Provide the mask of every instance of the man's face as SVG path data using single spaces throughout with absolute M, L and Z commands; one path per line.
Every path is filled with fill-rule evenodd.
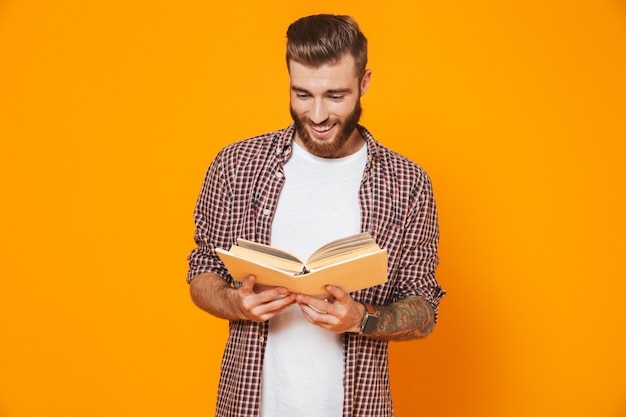
M 296 127 L 296 141 L 313 154 L 321 157 L 332 158 L 346 156 L 355 152 L 364 144 L 356 128 L 361 114 L 360 98 L 368 88 L 371 74 L 369 69 L 360 81 L 356 74 L 353 59 L 349 54 L 337 63 L 332 65 L 325 64 L 317 68 L 307 66 L 293 61 L 289 62 L 291 90 L 290 111 Z

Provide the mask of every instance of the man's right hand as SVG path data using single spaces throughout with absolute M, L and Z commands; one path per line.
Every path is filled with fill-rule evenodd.
M 242 283 L 242 284 L 236 291 L 235 298 L 235 302 L 239 307 L 243 319 L 259 322 L 267 321 L 282 311 L 295 302 L 296 294 L 290 293 L 285 287 L 275 287 L 260 285 L 255 285 L 257 278 L 253 275 L 249 275 Z
M 203 310 L 217 317 L 232 320 L 248 320 L 259 322 L 268 320 L 295 302 L 296 295 L 288 292 L 285 287 L 271 287 L 255 285 L 256 277 L 252 274 L 244 280 L 239 288 L 233 288 L 217 274 L 211 273 L 205 273 L 194 277 L 190 284 L 190 294 L 193 302 Z

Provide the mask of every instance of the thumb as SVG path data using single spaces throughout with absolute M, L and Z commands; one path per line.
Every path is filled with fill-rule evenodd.
M 243 282 L 242 280 L 242 284 L 240 287 L 240 291 L 248 293 L 252 293 L 254 292 L 253 288 L 256 281 L 256 276 L 254 275 L 249 275 Z
M 326 292 L 333 297 L 334 297 L 334 299 L 340 303 L 346 302 L 349 299 L 351 299 L 350 295 L 341 288 L 333 285 L 326 285 L 325 288 Z

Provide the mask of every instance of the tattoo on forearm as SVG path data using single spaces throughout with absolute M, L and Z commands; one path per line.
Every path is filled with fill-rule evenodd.
M 431 305 L 423 297 L 417 296 L 411 296 L 398 301 L 388 306 L 376 306 L 375 308 L 379 314 L 379 318 L 376 329 L 373 336 L 391 340 L 406 340 L 424 337 L 431 333 L 434 326 L 434 311 Z

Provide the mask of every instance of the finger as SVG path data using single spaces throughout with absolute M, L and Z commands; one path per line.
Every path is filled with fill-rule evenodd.
M 303 313 L 308 318 L 310 322 L 314 323 L 323 322 L 326 320 L 326 316 L 330 316 L 327 312 L 320 310 L 308 304 L 299 304 L 300 307 Z
M 329 299 L 341 303 L 346 303 L 352 299 L 350 295 L 341 288 L 336 286 L 330 285 L 326 285 L 325 288 L 326 292 L 330 295 Z
M 323 299 L 322 299 L 304 294 L 298 294 L 297 301 L 302 305 L 306 305 L 315 308 L 318 312 L 322 312 L 327 313 L 328 311 L 329 303 Z
M 295 294 L 289 294 L 279 298 L 275 298 L 265 304 L 269 309 L 271 311 L 277 313 L 285 309 L 291 305 L 295 302 Z
M 256 321 L 264 321 L 268 320 L 287 308 L 295 302 L 295 294 L 280 294 L 279 291 L 286 289 L 282 288 L 273 288 L 271 289 L 259 294 L 255 294 L 243 297 L 242 302 L 251 315 L 249 318 Z
M 266 288 L 261 290 L 261 291 L 256 293 L 260 301 L 265 303 L 270 302 L 277 299 L 281 299 L 286 297 L 290 294 L 287 288 L 283 287 L 266 287 Z M 292 300 L 295 299 L 295 293 L 292 298 Z
M 246 293 L 254 293 L 254 287 L 256 280 L 256 276 L 254 275 L 249 275 L 242 283 L 241 288 L 240 286 L 240 291 Z
M 283 287 L 277 287 L 260 285 L 256 285 L 257 277 L 251 274 L 243 281 L 240 288 L 240 292 L 247 295 L 255 294 L 260 296 L 259 300 L 262 302 L 267 302 L 275 298 L 282 297 L 288 294 L 288 290 Z
M 309 323 L 328 329 L 332 328 L 337 323 L 337 319 L 333 315 L 321 312 L 314 308 L 309 305 L 304 304 L 300 304 L 301 311 Z

